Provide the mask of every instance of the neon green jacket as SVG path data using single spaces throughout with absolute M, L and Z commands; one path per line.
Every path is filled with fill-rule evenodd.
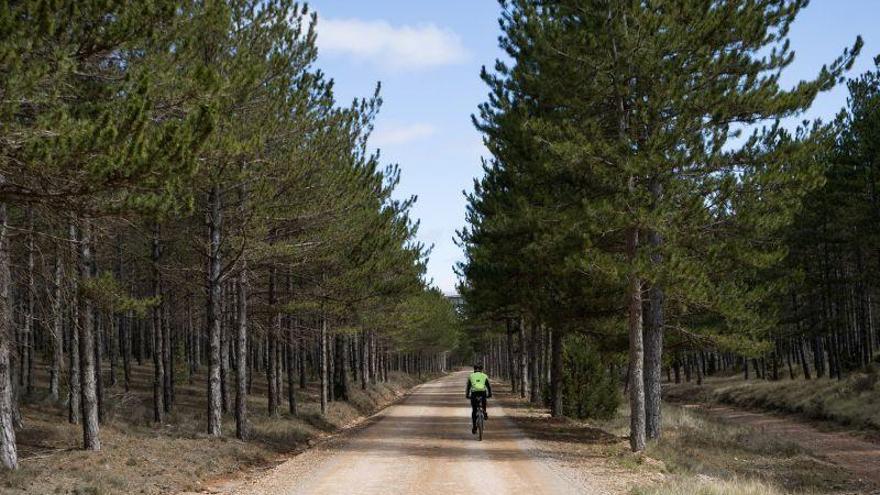
M 492 395 L 488 375 L 482 372 L 474 372 L 469 375 L 466 388 L 466 396 L 470 396 L 471 392 L 486 392 L 488 397 Z

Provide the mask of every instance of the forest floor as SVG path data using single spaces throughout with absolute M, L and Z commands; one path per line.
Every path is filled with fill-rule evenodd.
M 582 421 L 550 418 L 546 409 L 534 406 L 519 398 L 506 397 L 503 401 L 505 409 L 520 429 L 533 439 L 537 453 L 549 459 L 570 478 L 589 480 L 588 484 L 600 483 L 602 489 L 594 493 L 662 495 L 699 495 L 880 494 L 880 483 L 876 484 L 865 473 L 867 464 L 852 472 L 841 469 L 837 458 L 827 455 L 826 445 L 833 442 L 818 438 L 800 443 L 790 438 L 793 419 L 781 419 L 772 427 L 756 418 L 751 421 L 742 421 L 747 417 L 731 409 L 729 415 L 702 408 L 666 404 L 664 411 L 664 437 L 659 441 L 650 443 L 645 454 L 635 455 L 628 450 L 628 410 L 623 407 L 614 418 L 603 421 Z M 850 439 L 843 433 L 829 433 L 841 442 Z
M 756 430 L 764 434 L 782 438 L 847 471 L 856 479 L 880 488 L 880 432 L 877 428 L 880 400 L 876 369 L 865 373 L 855 374 L 842 381 L 825 379 L 805 381 L 801 379 L 772 381 L 755 380 L 747 381 L 737 377 L 713 378 L 707 380 L 700 386 L 693 384 L 669 384 L 664 387 L 665 396 L 685 408 L 699 411 L 719 421 Z
M 796 375 L 794 379 L 790 379 L 787 373 L 778 380 L 744 380 L 741 375 L 713 377 L 706 378 L 701 386 L 694 383 L 664 384 L 664 397 L 677 403 L 719 403 L 747 409 L 793 414 L 816 423 L 823 428 L 843 427 L 849 430 L 859 430 L 868 436 L 880 437 L 880 366 L 874 365 L 866 371 L 849 373 L 843 380 L 825 378 L 806 380 Z
M 240 476 L 244 473 L 273 466 L 313 443 L 361 420 L 396 400 L 417 383 L 417 378 L 392 372 L 390 383 L 380 383 L 363 391 L 353 383 L 350 402 L 330 402 L 328 415 L 319 414 L 318 386 L 311 382 L 306 389 L 295 389 L 300 413 L 295 417 L 288 414 L 286 401 L 282 404 L 280 418 L 270 418 L 267 413 L 265 377 L 255 375 L 249 406 L 251 437 L 246 443 L 234 438 L 235 427 L 232 415 L 224 415 L 223 438 L 213 439 L 204 434 L 206 422 L 205 376 L 195 376 L 192 384 L 177 382 L 175 406 L 160 427 L 152 423 L 151 367 L 134 366 L 132 392 L 125 393 L 121 383 L 105 390 L 106 416 L 101 431 L 102 450 L 98 452 L 81 451 L 82 431 L 80 426 L 68 424 L 66 408 L 47 401 L 43 394 L 45 383 L 39 383 L 34 397 L 23 400 L 22 409 L 24 428 L 17 432 L 21 469 L 0 475 L 0 494 L 21 495 L 73 494 L 78 495 L 143 494 L 175 493 L 182 490 L 201 490 L 206 481 Z M 45 370 L 38 370 L 41 378 Z

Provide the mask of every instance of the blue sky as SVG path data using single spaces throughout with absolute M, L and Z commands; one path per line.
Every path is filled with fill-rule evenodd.
M 488 91 L 478 76 L 482 65 L 491 66 L 501 51 L 497 48 L 499 4 L 493 0 L 315 0 L 309 3 L 319 13 L 319 66 L 336 81 L 337 97 L 343 102 L 370 94 L 378 81 L 382 82 L 384 103 L 372 142 L 381 150 L 384 163 L 398 163 L 403 173 L 397 196 L 419 196 L 412 215 L 421 221 L 419 240 L 434 247 L 427 274 L 445 293 L 454 291 L 456 280 L 451 266 L 462 257 L 453 240 L 456 230 L 464 225 L 465 201 L 461 191 L 471 189 L 474 178 L 481 174 L 480 157 L 485 154 L 480 137 L 469 120 Z M 782 81 L 787 85 L 814 76 L 822 65 L 830 62 L 861 33 L 866 44 L 851 74 L 856 75 L 873 67 L 872 58 L 880 53 L 880 0 L 814 0 L 793 25 L 790 38 L 797 57 Z M 843 86 L 819 97 L 805 118 L 830 118 L 845 104 L 846 92 Z

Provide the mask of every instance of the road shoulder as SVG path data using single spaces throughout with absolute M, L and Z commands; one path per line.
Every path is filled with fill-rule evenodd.
M 553 471 L 581 489 L 585 493 L 600 495 L 630 494 L 635 486 L 661 481 L 664 477 L 660 466 L 641 456 L 636 456 L 628 452 L 627 438 L 614 435 L 596 427 L 564 418 L 551 418 L 546 408 L 535 406 L 504 391 L 496 394 L 496 400 L 506 415 L 523 434 L 526 439 L 524 446 L 533 457 L 542 461 Z

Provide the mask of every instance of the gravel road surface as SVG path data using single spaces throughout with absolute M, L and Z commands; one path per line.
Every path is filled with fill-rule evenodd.
M 512 423 L 501 408 L 490 402 L 484 439 L 481 443 L 470 432 L 470 407 L 464 396 L 467 372 L 458 372 L 420 386 L 399 403 L 384 410 L 359 429 L 283 463 L 263 477 L 236 488 L 234 492 L 246 495 L 331 494 L 428 494 L 444 495 L 563 494 L 587 492 L 564 478 L 546 462 L 530 454 L 530 443 Z

